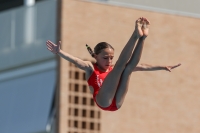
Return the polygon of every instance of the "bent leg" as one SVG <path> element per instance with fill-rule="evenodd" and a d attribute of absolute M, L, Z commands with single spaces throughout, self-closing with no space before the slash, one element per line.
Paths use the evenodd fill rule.
<path fill-rule="evenodd" d="M 108 107 L 111 104 L 116 92 L 122 74 L 126 65 L 130 58 L 132 54 L 133 49 L 138 38 L 143 35 L 142 29 L 142 18 L 139 18 L 136 22 L 135 30 L 132 35 L 131 37 L 123 49 L 113 69 L 108 75 L 105 79 L 100 90 L 99 91 L 96 97 L 96 100 L 100 106 L 104 107 Z"/>

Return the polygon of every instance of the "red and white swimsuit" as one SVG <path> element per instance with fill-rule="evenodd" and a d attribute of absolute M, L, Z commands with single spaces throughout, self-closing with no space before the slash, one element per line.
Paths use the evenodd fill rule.
<path fill-rule="evenodd" d="M 114 98 L 111 105 L 108 107 L 101 107 L 101 106 L 97 104 L 96 100 L 96 96 L 98 93 L 98 92 L 101 88 L 101 86 L 104 80 L 109 72 L 112 71 L 112 67 L 110 67 L 108 72 L 101 72 L 96 65 L 97 64 L 93 64 L 94 66 L 94 70 L 92 74 L 88 80 L 87 83 L 88 81 L 88 85 L 93 87 L 94 89 L 93 98 L 95 102 L 98 106 L 99 107 L 104 110 L 110 111 L 114 111 L 118 110 L 117 106 L 116 105 L 116 100 L 114 96 Z"/>

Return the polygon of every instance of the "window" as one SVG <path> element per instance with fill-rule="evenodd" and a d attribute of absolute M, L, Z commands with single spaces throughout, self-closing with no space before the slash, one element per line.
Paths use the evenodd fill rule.
<path fill-rule="evenodd" d="M 79 72 L 76 71 L 75 74 L 75 79 L 79 79 Z"/>
<path fill-rule="evenodd" d="M 85 97 L 83 97 L 82 102 L 83 105 L 86 105 L 87 103 L 87 98 Z"/>
<path fill-rule="evenodd" d="M 75 92 L 78 92 L 79 90 L 79 85 L 77 84 L 75 84 Z"/>
<path fill-rule="evenodd" d="M 90 117 L 93 118 L 94 118 L 94 110 L 91 110 L 90 113 Z"/>
<path fill-rule="evenodd" d="M 78 104 L 79 102 L 79 97 L 77 96 L 73 97 L 75 98 L 74 101 L 75 104 Z"/>
<path fill-rule="evenodd" d="M 92 121 L 90 124 L 90 129 L 93 130 L 94 130 L 94 123 Z"/>
<path fill-rule="evenodd" d="M 86 129 L 86 122 L 84 120 L 82 123 L 82 129 Z"/>
<path fill-rule="evenodd" d="M 86 117 L 86 110 L 84 108 L 82 111 L 82 117 Z"/>
<path fill-rule="evenodd" d="M 92 106 L 96 105 L 94 103 L 94 101 L 91 97 L 90 101 L 90 105 Z"/>
<path fill-rule="evenodd" d="M 74 116 L 78 116 L 78 111 L 79 111 L 76 107 L 74 110 Z"/>
<path fill-rule="evenodd" d="M 76 119 L 74 122 L 74 127 L 76 127 L 77 129 L 78 125 L 78 121 Z"/>
<path fill-rule="evenodd" d="M 88 86 L 84 85 L 82 87 L 84 93 L 88 92 L 87 91 L 87 87 Z"/>

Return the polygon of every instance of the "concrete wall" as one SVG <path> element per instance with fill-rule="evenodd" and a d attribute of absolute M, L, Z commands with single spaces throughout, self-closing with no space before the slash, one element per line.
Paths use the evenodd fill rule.
<path fill-rule="evenodd" d="M 184 0 L 153 0 L 149 1 L 145 0 L 141 1 L 137 0 L 106 0 L 107 3 L 119 4 L 123 5 L 126 4 L 131 5 L 136 7 L 145 8 L 146 8 L 163 11 L 169 11 L 183 14 L 184 15 L 188 14 L 193 15 L 191 14 L 195 15 L 200 14 L 200 11 L 198 6 L 200 3 L 200 1 L 199 0 L 185 1 L 187 0 L 182 1 Z M 95 0 L 98 1 L 103 1 L 101 0 Z M 104 1 L 105 3 L 105 0 Z"/>
<path fill-rule="evenodd" d="M 99 41 L 105 41 L 111 44 L 115 49 L 115 62 L 124 46 L 128 40 L 134 29 L 134 24 L 136 19 L 141 16 L 147 17 L 151 21 L 150 34 L 146 40 L 145 45 L 140 63 L 145 63 L 157 65 L 174 65 L 182 62 L 182 66 L 172 71 L 171 73 L 166 71 L 146 72 L 136 72 L 132 74 L 129 90 L 123 105 L 121 109 L 115 112 L 108 112 L 102 111 L 101 124 L 101 133 L 172 133 L 200 133 L 200 111 L 200 91 L 198 87 L 200 87 L 199 81 L 200 77 L 198 73 L 200 69 L 199 66 L 198 57 L 200 57 L 200 42 L 198 29 L 200 29 L 200 19 L 158 13 L 154 12 L 138 10 L 130 8 L 121 7 L 101 4 L 76 0 L 62 0 L 62 20 L 61 31 L 62 49 L 67 52 L 82 59 L 92 59 L 85 48 L 85 43 L 89 44 L 93 48 Z M 61 59 L 60 102 L 60 133 L 66 133 L 67 127 L 67 108 L 68 110 L 67 98 L 68 92 L 66 88 L 68 85 L 68 62 Z"/>

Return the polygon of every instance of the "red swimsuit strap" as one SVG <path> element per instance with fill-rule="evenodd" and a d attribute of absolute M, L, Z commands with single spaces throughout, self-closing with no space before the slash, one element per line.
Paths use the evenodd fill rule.
<path fill-rule="evenodd" d="M 95 73 L 97 74 L 101 74 L 99 72 L 99 70 L 96 63 L 94 65 L 93 63 Z"/>

